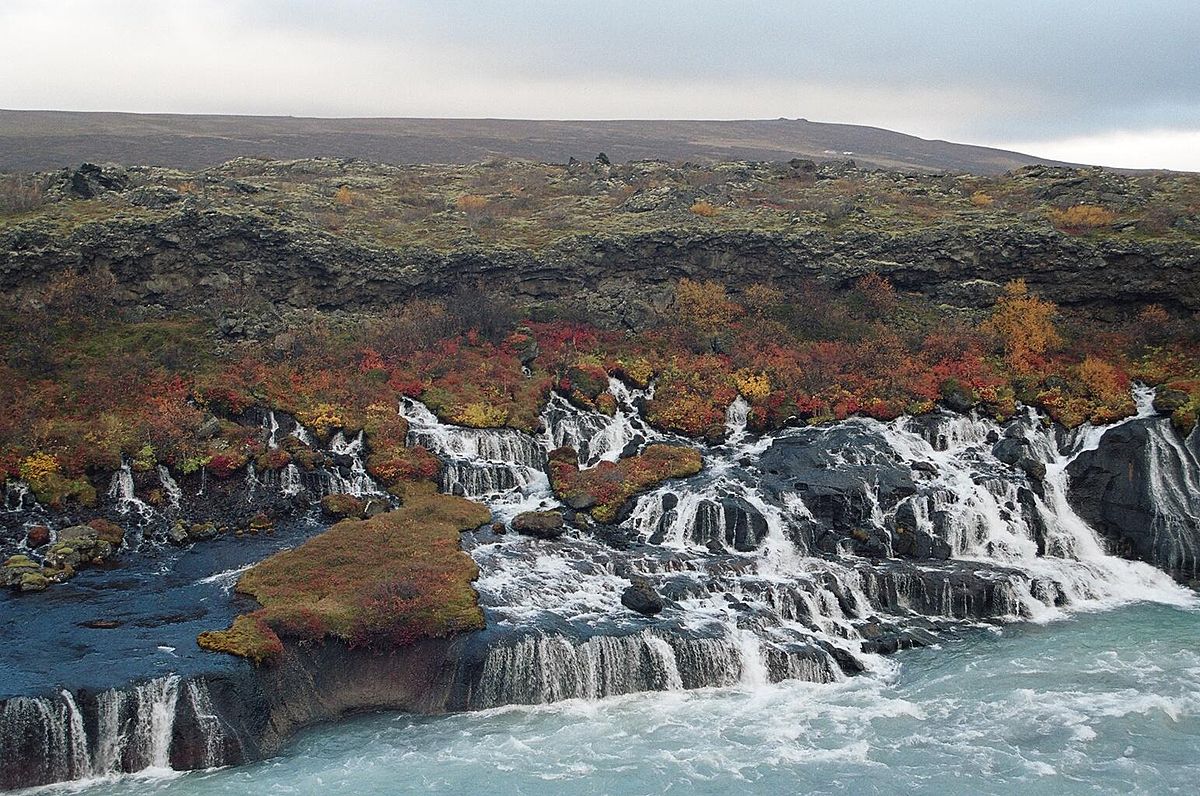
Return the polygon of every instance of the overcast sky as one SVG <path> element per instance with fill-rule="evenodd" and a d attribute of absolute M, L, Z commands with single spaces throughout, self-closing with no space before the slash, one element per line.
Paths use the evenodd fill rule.
<path fill-rule="evenodd" d="M 926 137 L 1002 146 L 1058 159 L 1118 166 L 1200 169 L 1200 0 L 859 0 L 739 2 L 732 0 L 202 0 L 0 0 L 0 108 L 336 116 L 430 116 L 584 119 L 623 118 L 792 118 L 876 125 Z"/>

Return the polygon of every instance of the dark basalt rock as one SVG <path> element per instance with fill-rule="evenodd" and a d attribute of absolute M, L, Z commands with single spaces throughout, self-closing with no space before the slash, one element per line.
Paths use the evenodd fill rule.
<path fill-rule="evenodd" d="M 517 515 L 512 522 L 512 529 L 520 534 L 546 540 L 555 539 L 563 535 L 565 531 L 565 524 L 561 513 L 554 511 L 545 511 L 543 512 L 527 512 Z"/>
<path fill-rule="evenodd" d="M 1200 575 L 1200 435 L 1195 431 L 1182 440 L 1166 418 L 1132 420 L 1105 433 L 1097 449 L 1080 454 L 1067 469 L 1070 480 L 1069 501 L 1083 519 L 1105 536 L 1113 553 L 1146 561 L 1187 582 Z"/>
<path fill-rule="evenodd" d="M 777 496 L 789 492 L 798 492 L 821 526 L 845 533 L 870 526 L 874 506 L 868 493 L 867 483 L 877 487 L 880 508 L 886 511 L 917 491 L 911 471 L 879 448 L 878 439 L 864 429 L 848 426 L 825 431 L 820 445 L 815 445 L 805 436 L 784 437 L 777 440 L 762 455 L 759 462 L 764 487 Z M 835 461 L 834 456 L 844 456 L 844 461 Z"/>
<path fill-rule="evenodd" d="M 653 616 L 661 613 L 664 607 L 664 602 L 649 581 L 643 578 L 633 577 L 630 585 L 622 592 L 621 599 L 622 604 L 631 610 L 647 616 Z"/>
<path fill-rule="evenodd" d="M 1200 311 L 1200 245 L 1190 242 L 1095 239 L 1062 235 L 1044 225 L 937 227 L 898 233 L 856 229 L 810 229 L 793 234 L 741 230 L 705 231 L 670 229 L 605 237 L 566 237 L 540 253 L 506 248 L 439 253 L 423 248 L 390 249 L 358 242 L 303 224 L 225 209 L 204 209 L 184 200 L 151 217 L 120 218 L 81 225 L 66 233 L 35 221 L 7 226 L 0 234 L 0 291 L 16 295 L 50 282 L 58 272 L 103 266 L 112 271 L 130 305 L 157 305 L 169 310 L 203 308 L 236 279 L 282 310 L 316 307 L 332 310 L 380 310 L 409 297 L 451 294 L 466 282 L 484 281 L 496 295 L 537 303 L 577 300 L 592 318 L 635 327 L 646 322 L 667 298 L 671 281 L 683 276 L 735 284 L 763 281 L 794 290 L 813 277 L 835 287 L 852 285 L 869 261 L 901 291 L 921 293 L 933 301 L 974 309 L 990 307 L 995 295 L 971 287 L 1026 277 L 1032 290 L 1060 305 L 1101 318 L 1116 318 L 1126 307 L 1154 301 L 1177 313 Z M 263 319 L 253 319 L 238 334 L 277 334 Z M 1048 264 L 1031 272 L 1029 262 Z"/>

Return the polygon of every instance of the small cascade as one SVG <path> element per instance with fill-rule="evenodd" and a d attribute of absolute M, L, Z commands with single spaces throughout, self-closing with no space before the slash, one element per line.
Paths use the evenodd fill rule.
<path fill-rule="evenodd" d="M 27 483 L 19 480 L 11 479 L 5 482 L 4 502 L 3 507 L 5 512 L 12 513 L 28 511 L 34 507 L 36 503 Z"/>
<path fill-rule="evenodd" d="M 682 634 L 660 635 L 650 630 L 621 636 L 599 635 L 580 641 L 556 633 L 532 633 L 490 648 L 470 691 L 470 708 L 481 709 L 507 704 L 538 704 L 570 699 L 597 699 L 648 690 L 673 690 L 769 682 L 773 668 L 776 681 L 792 673 L 802 673 L 815 682 L 829 682 L 840 677 L 828 666 L 829 657 L 817 648 L 772 646 L 773 656 L 765 655 L 756 635 L 744 630 L 729 638 Z"/>
<path fill-rule="evenodd" d="M 1148 450 L 1146 456 L 1150 469 L 1146 475 L 1151 496 L 1156 509 L 1153 517 L 1152 530 L 1156 544 L 1169 551 L 1169 565 L 1179 571 L 1190 571 L 1194 577 L 1200 570 L 1200 550 L 1196 545 L 1197 531 L 1200 526 L 1200 433 L 1194 430 L 1187 440 L 1181 441 L 1173 431 L 1159 424 L 1148 428 Z"/>
<path fill-rule="evenodd" d="M 543 443 L 548 450 L 565 446 L 573 447 L 578 453 L 580 467 L 592 467 L 602 461 L 616 461 L 623 456 L 635 453 L 645 442 L 650 433 L 638 414 L 635 402 L 643 396 L 643 392 L 632 392 L 616 378 L 609 378 L 609 393 L 617 399 L 617 408 L 612 416 L 580 409 L 556 393 L 552 395 L 541 415 L 545 430 Z"/>
<path fill-rule="evenodd" d="M 441 484 L 443 491 L 462 496 L 498 498 L 506 494 L 505 502 L 512 506 L 549 495 L 549 485 L 545 472 L 548 451 L 534 437 L 512 429 L 475 429 L 442 424 L 424 405 L 406 398 L 400 405 L 400 411 L 409 423 L 408 443 L 412 445 L 421 445 L 438 455 L 443 461 Z"/>
<path fill-rule="evenodd" d="M 267 446 L 272 450 L 279 448 L 279 443 L 278 438 L 280 430 L 280 426 L 273 410 L 268 410 L 262 421 L 262 425 Z"/>
<path fill-rule="evenodd" d="M 249 462 L 246 466 L 245 482 L 246 502 L 253 502 L 259 490 L 263 488 L 263 483 L 259 480 L 254 462 Z"/>
<path fill-rule="evenodd" d="M 121 468 L 114 474 L 106 497 L 115 502 L 115 510 L 124 516 L 135 512 L 143 522 L 152 519 L 155 514 L 154 509 L 143 501 L 136 497 L 131 467 L 128 461 L 123 461 Z"/>
<path fill-rule="evenodd" d="M 334 457 L 334 463 L 326 465 L 322 474 L 323 494 L 347 494 L 359 497 L 384 494 L 384 492 L 368 473 L 363 456 L 365 445 L 363 431 L 359 432 L 353 439 L 348 441 L 340 430 L 330 442 L 330 450 Z M 349 459 L 348 466 L 341 462 Z"/>
<path fill-rule="evenodd" d="M 164 465 L 157 465 L 157 473 L 164 492 L 168 499 L 168 504 L 171 509 L 178 511 L 182 497 L 182 490 L 178 484 L 171 475 L 168 468 Z"/>
<path fill-rule="evenodd" d="M 315 441 L 311 434 L 304 426 L 297 422 L 291 433 L 292 436 L 305 445 L 312 447 L 315 445 Z"/>
<path fill-rule="evenodd" d="M 293 497 L 300 495 L 304 492 L 304 485 L 300 470 L 294 463 L 289 463 L 283 471 L 280 478 L 280 491 L 284 496 Z"/>
<path fill-rule="evenodd" d="M 0 703 L 0 769 L 0 788 L 150 770 L 170 770 L 174 759 L 191 767 L 213 767 L 239 761 L 242 755 L 239 740 L 217 712 L 203 680 L 182 681 L 178 675 L 167 675 L 127 689 L 113 689 L 96 694 L 88 704 L 80 703 L 77 696 L 65 690 L 55 697 L 16 697 Z"/>
<path fill-rule="evenodd" d="M 726 415 L 727 444 L 736 445 L 746 437 L 750 406 L 740 394 L 727 408 Z"/>

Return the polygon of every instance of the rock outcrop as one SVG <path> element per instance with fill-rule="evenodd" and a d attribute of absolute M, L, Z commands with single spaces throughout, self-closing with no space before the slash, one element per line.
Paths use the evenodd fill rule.
<path fill-rule="evenodd" d="M 1003 282 L 1020 276 L 1040 294 L 1065 307 L 1103 318 L 1152 301 L 1180 313 L 1200 311 L 1200 245 L 1194 243 L 1072 237 L 1045 225 L 935 226 L 912 232 L 807 229 L 792 233 L 671 229 L 606 237 L 566 236 L 540 251 L 495 246 L 463 248 L 445 254 L 421 247 L 388 248 L 345 238 L 284 217 L 271 217 L 255 210 L 207 209 L 187 201 L 157 215 L 123 217 L 78 225 L 67 233 L 44 221 L 13 225 L 0 231 L 0 291 L 17 294 L 43 285 L 65 270 L 109 269 L 114 275 L 124 303 L 178 309 L 202 309 L 228 288 L 248 291 L 281 309 L 380 310 L 410 296 L 446 294 L 478 280 L 496 294 L 534 303 L 579 301 L 594 317 L 637 327 L 669 296 L 670 285 L 681 277 L 721 280 L 734 286 L 766 281 L 791 290 L 813 277 L 835 287 L 849 285 L 865 273 L 878 271 L 902 291 L 919 292 L 940 303 L 967 308 L 989 307 Z"/>
<path fill-rule="evenodd" d="M 1081 517 L 1106 537 L 1114 553 L 1153 564 L 1183 581 L 1195 581 L 1200 573 L 1200 434 L 1196 430 L 1182 440 L 1167 418 L 1134 420 L 1106 431 L 1097 449 L 1083 453 L 1069 467 L 1071 503 Z"/>

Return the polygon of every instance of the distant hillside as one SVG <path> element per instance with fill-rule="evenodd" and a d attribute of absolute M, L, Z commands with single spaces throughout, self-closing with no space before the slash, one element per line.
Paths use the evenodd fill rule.
<path fill-rule="evenodd" d="M 1019 153 L 916 137 L 873 127 L 782 119 L 765 121 L 538 121 L 478 119 L 340 119 L 0 110 L 0 171 L 46 170 L 87 162 L 114 162 L 194 169 L 215 165 L 240 156 L 265 156 L 273 158 L 351 157 L 386 163 L 472 163 L 501 155 L 547 162 L 565 162 L 572 156 L 586 161 L 602 151 L 615 162 L 655 158 L 698 161 L 819 159 L 853 159 L 863 166 L 910 170 L 997 174 L 1026 165 L 1055 163 Z"/>

